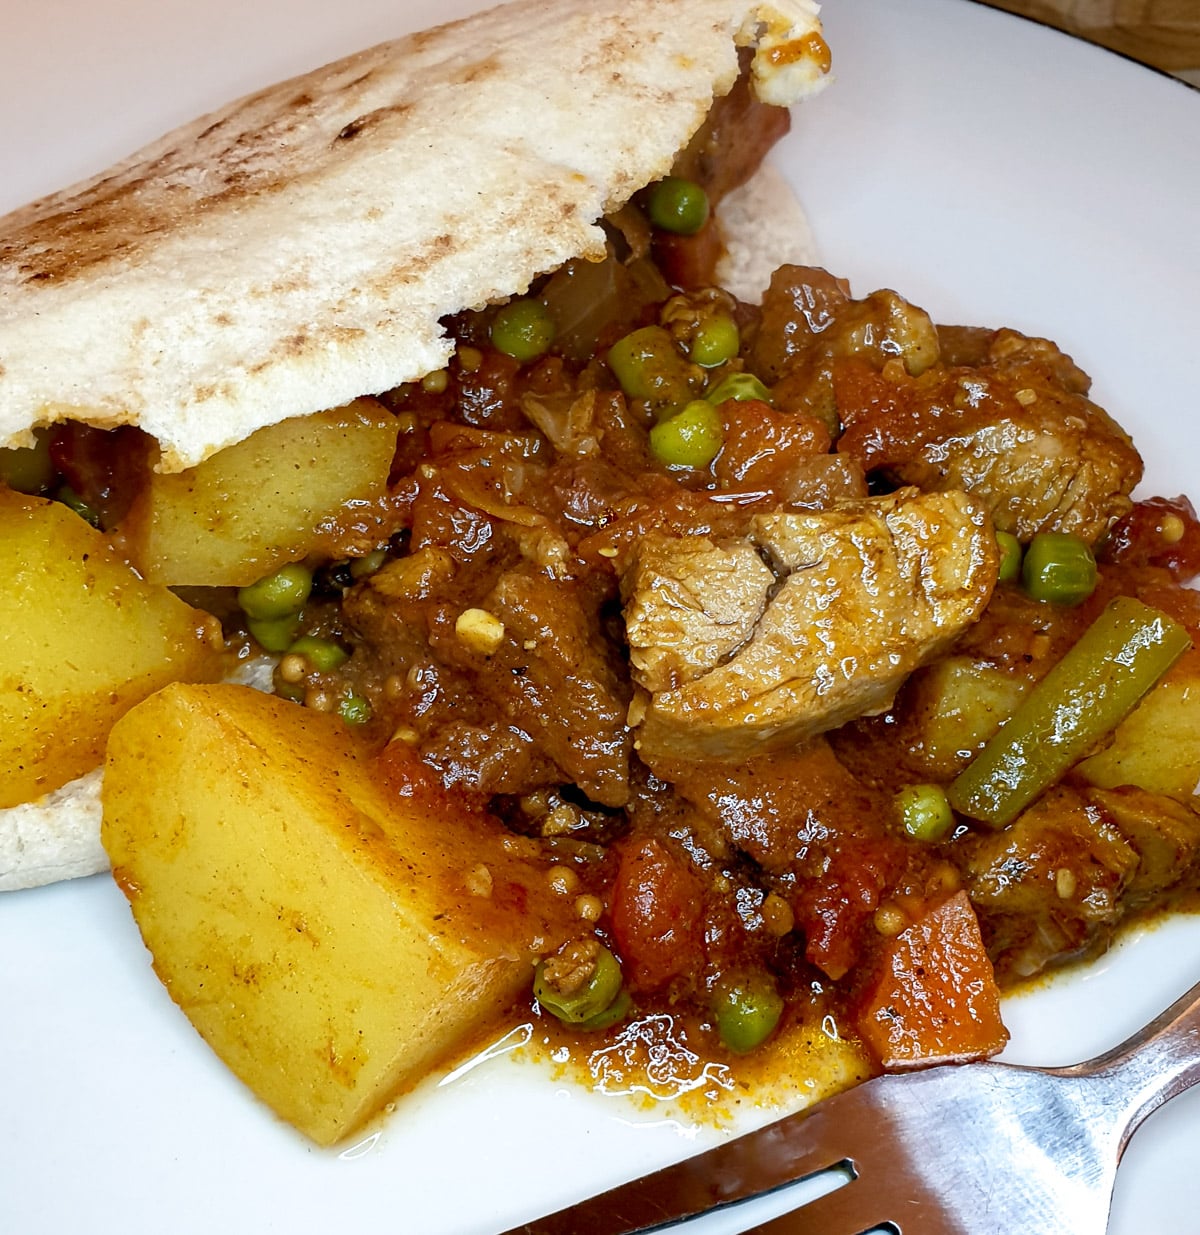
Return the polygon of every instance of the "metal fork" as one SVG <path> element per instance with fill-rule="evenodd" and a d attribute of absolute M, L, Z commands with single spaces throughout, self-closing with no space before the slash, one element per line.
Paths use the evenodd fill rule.
<path fill-rule="evenodd" d="M 717 1148 L 505 1233 L 509 1235 L 620 1235 L 663 1230 L 679 1220 L 734 1204 L 838 1166 L 850 1181 L 814 1201 L 749 1230 L 747 1235 L 857 1235 L 877 1231 L 924 1235 L 1104 1235 L 1117 1167 L 1131 1135 L 1150 1113 L 1200 1080 L 1200 983 L 1144 1028 L 1115 1049 L 1077 1066 L 1043 1069 L 987 1062 L 880 1077 Z"/>

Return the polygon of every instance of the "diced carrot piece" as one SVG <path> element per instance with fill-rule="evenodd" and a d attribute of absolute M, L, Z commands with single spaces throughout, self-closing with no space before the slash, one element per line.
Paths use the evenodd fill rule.
<path fill-rule="evenodd" d="M 889 942 L 856 1021 L 861 1038 L 885 1070 L 900 1070 L 940 1063 L 965 1062 L 990 1056 L 1002 1049 L 1009 1037 L 1000 1017 L 999 994 L 992 966 L 984 948 L 977 919 L 965 891 L 944 901 Z"/>

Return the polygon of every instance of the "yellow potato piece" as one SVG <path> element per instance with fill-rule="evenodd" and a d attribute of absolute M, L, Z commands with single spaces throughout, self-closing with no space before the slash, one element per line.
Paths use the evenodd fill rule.
<path fill-rule="evenodd" d="M 1092 784 L 1104 789 L 1127 785 L 1190 802 L 1200 783 L 1200 674 L 1187 671 L 1192 664 L 1183 662 L 1149 693 L 1112 733 L 1111 741 L 1103 750 L 1077 764 L 1076 771 Z"/>
<path fill-rule="evenodd" d="M 152 476 L 118 531 L 130 558 L 149 580 L 171 586 L 247 586 L 286 563 L 317 552 L 330 557 L 366 553 L 386 540 L 392 529 L 388 517 L 387 480 L 397 440 L 397 419 L 375 400 L 361 398 L 342 408 L 269 426 L 184 473 Z"/>
<path fill-rule="evenodd" d="M 100 765 L 110 727 L 127 709 L 170 681 L 181 679 L 213 680 L 221 676 L 228 663 L 210 641 L 216 620 L 189 607 L 166 589 L 144 582 L 113 550 L 104 536 L 63 505 L 0 488 L 0 730 L 0 808 L 34 800 Z"/>
<path fill-rule="evenodd" d="M 949 656 L 922 671 L 913 679 L 911 713 L 918 720 L 915 740 L 931 778 L 948 779 L 957 774 L 1001 728 L 1016 709 L 1030 684 L 1001 668 L 963 656 Z"/>
<path fill-rule="evenodd" d="M 128 714 L 112 733 L 105 775 L 103 841 L 160 977 L 173 998 L 224 1062 L 279 1114 L 321 1144 L 333 1143 L 465 1042 L 531 983 L 534 956 L 579 927 L 566 919 L 571 907 L 551 893 L 543 870 L 508 853 L 501 825 L 458 804 L 408 752 L 388 776 L 359 752 L 341 721 L 238 686 L 171 686 Z"/>

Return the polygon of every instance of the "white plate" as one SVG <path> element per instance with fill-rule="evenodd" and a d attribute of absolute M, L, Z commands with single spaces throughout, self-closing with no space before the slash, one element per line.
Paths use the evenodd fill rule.
<path fill-rule="evenodd" d="M 826 263 L 863 291 L 892 284 L 945 321 L 1011 325 L 1057 338 L 1096 378 L 1096 397 L 1132 429 L 1149 463 L 1147 490 L 1199 493 L 1200 267 L 1199 94 L 1114 56 L 963 0 L 829 0 L 825 13 L 839 83 L 804 110 L 779 159 L 807 202 Z M 715 1138 L 673 1120 L 635 1119 L 614 1101 L 589 1098 L 501 1060 L 409 1102 L 353 1153 L 314 1151 L 265 1113 L 207 1052 L 153 978 L 122 898 L 106 878 L 99 878 L 0 899 L 0 1229 L 30 1235 L 86 1230 L 98 1235 L 359 1231 L 374 1225 L 420 1235 L 485 1235 L 588 1190 L 681 1156 Z M 173 124 L 245 90 L 395 33 L 476 7 L 468 0 L 338 0 L 209 0 L 203 5 L 144 0 L 19 0 L 6 6 L 0 62 L 4 209 L 94 170 Z M 1013 1059 L 1051 1063 L 1073 1061 L 1110 1046 L 1200 978 L 1200 920 L 1153 930 L 1071 981 L 1009 1004 Z M 1119 1183 L 1111 1235 L 1200 1229 L 1200 1176 L 1193 1162 L 1200 1093 L 1157 1114 L 1133 1143 Z"/>

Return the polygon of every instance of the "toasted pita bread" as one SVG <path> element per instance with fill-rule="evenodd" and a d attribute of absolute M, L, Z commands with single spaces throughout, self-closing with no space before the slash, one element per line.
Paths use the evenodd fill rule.
<path fill-rule="evenodd" d="M 7 808 L 0 813 L 0 892 L 28 888 L 93 874 L 108 868 L 109 863 L 100 841 L 102 768 L 96 769 L 33 802 Z"/>
<path fill-rule="evenodd" d="M 395 387 L 444 365 L 451 351 L 438 319 L 524 291 L 532 279 L 574 256 L 603 253 L 599 219 L 667 170 L 718 95 L 732 88 L 740 45 L 757 47 L 752 69 L 759 95 L 786 104 L 820 87 L 828 61 L 812 0 L 521 0 L 465 20 L 382 45 L 246 98 L 171 134 L 89 182 L 31 204 L 0 222 L 0 445 L 29 445 L 34 426 L 70 419 L 107 427 L 135 423 L 159 441 L 164 471 L 182 470 L 266 425 Z"/>
<path fill-rule="evenodd" d="M 719 222 L 725 251 L 717 266 L 717 282 L 742 300 L 753 303 L 760 302 L 774 271 L 783 264 L 811 265 L 816 263 L 816 245 L 807 216 L 780 171 L 766 162 L 746 184 L 735 190 L 722 201 Z"/>
<path fill-rule="evenodd" d="M 754 45 L 756 89 L 769 102 L 787 104 L 821 88 L 827 64 L 812 0 L 519 0 L 463 21 L 388 43 L 247 97 L 178 130 L 88 182 L 40 200 L 0 220 L 0 445 L 28 445 L 35 426 L 69 420 L 107 427 L 135 423 L 160 441 L 162 471 L 181 470 L 266 425 L 394 387 L 443 366 L 451 349 L 438 321 L 445 315 L 516 294 L 572 256 L 604 253 L 600 219 L 664 173 L 738 73 L 738 48 Z M 0 811 L 0 891 L 106 870 L 100 837 L 98 770 L 32 803 Z M 724 276 L 745 299 L 756 299 L 779 260 L 811 260 L 810 233 L 792 194 L 778 173 L 766 168 L 723 204 Z"/>

